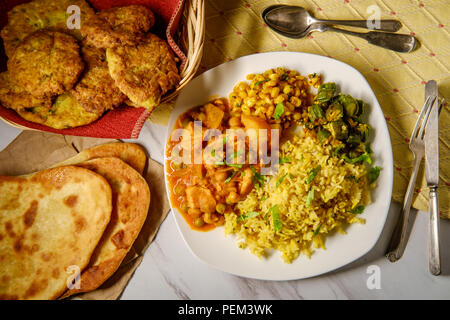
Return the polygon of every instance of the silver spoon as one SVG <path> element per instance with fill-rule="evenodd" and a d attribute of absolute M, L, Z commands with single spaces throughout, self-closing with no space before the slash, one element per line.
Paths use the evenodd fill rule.
<path fill-rule="evenodd" d="M 315 18 L 310 15 L 307 10 L 302 7 L 286 5 L 273 5 L 266 8 L 263 12 L 263 18 L 269 23 L 275 25 L 278 29 L 288 33 L 298 34 L 314 23 L 320 23 L 328 25 L 341 25 L 365 28 L 369 30 L 368 20 L 324 20 Z M 396 20 L 379 20 L 380 24 L 376 29 L 381 31 L 396 32 L 401 28 L 401 23 Z"/>
<path fill-rule="evenodd" d="M 417 40 L 412 36 L 408 35 L 388 33 L 372 31 L 367 33 L 361 33 L 335 28 L 327 24 L 341 24 L 368 28 L 366 19 L 361 21 L 341 20 L 320 20 L 313 18 L 303 7 L 280 5 L 275 5 L 267 8 L 262 12 L 262 17 L 266 24 L 274 30 L 284 36 L 298 39 L 306 36 L 313 31 L 334 31 L 350 35 L 357 36 L 366 40 L 370 43 L 378 46 L 400 52 L 410 52 L 417 46 Z M 380 30 L 397 30 L 402 26 L 397 20 L 380 20 Z"/>

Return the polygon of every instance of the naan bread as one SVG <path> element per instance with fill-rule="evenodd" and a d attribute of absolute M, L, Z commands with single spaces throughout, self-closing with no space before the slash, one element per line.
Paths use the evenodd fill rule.
<path fill-rule="evenodd" d="M 82 271 L 87 265 L 110 220 L 112 208 L 112 193 L 108 182 L 98 174 L 81 167 L 66 166 L 41 171 L 30 175 L 18 177 L 0 176 L 0 299 L 54 299 L 61 295 L 68 287 L 74 270 Z"/>
<path fill-rule="evenodd" d="M 61 298 L 64 298 L 77 293 L 91 291 L 96 289 L 108 279 L 118 268 L 133 244 L 141 229 L 146 219 L 150 201 L 150 190 L 145 180 L 138 172 L 121 160 L 113 157 L 107 158 L 99 158 L 84 162 L 76 165 L 96 172 L 101 175 L 108 181 L 112 188 L 113 194 L 113 210 L 111 216 L 111 220 L 105 232 L 94 253 L 88 266 L 82 273 L 81 277 L 80 288 L 68 290 Z"/>
<path fill-rule="evenodd" d="M 141 174 L 143 173 L 145 166 L 147 158 L 143 148 L 136 144 L 130 143 L 107 143 L 84 150 L 73 157 L 68 159 L 63 162 L 56 165 L 56 166 L 77 164 L 81 162 L 97 158 L 108 157 L 115 157 L 119 158 L 125 162 Z"/>

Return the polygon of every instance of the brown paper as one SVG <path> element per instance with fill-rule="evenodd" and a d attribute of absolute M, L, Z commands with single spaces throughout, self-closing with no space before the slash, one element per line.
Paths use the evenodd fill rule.
<path fill-rule="evenodd" d="M 22 175 L 45 169 L 75 155 L 82 150 L 101 144 L 112 142 L 117 140 L 78 137 L 74 137 L 34 131 L 24 131 L 0 153 L 0 175 Z M 147 219 L 138 237 L 116 273 L 99 288 L 91 292 L 77 295 L 77 298 L 93 300 L 110 300 L 119 298 L 134 272 L 141 262 L 145 251 L 153 240 L 161 224 L 166 217 L 170 208 L 167 198 L 164 185 L 164 171 L 163 166 L 148 157 L 148 162 L 143 175 L 149 185 L 151 193 L 151 201 Z"/>

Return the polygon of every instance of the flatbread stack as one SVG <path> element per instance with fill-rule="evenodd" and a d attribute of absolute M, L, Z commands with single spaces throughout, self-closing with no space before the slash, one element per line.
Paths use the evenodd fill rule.
<path fill-rule="evenodd" d="M 69 159 L 51 168 L 23 176 L 0 176 L 0 300 L 23 299 L 52 299 L 65 298 L 78 293 L 95 290 L 114 274 L 131 248 L 146 219 L 150 203 L 150 191 L 147 183 L 142 176 L 147 160 L 145 153 L 142 148 L 135 144 L 125 143 L 110 143 L 88 149 Z"/>

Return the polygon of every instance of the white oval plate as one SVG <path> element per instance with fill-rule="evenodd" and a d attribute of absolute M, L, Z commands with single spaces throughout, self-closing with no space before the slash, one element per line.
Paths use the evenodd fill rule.
<path fill-rule="evenodd" d="M 319 275 L 341 267 L 363 256 L 375 245 L 385 224 L 391 200 L 393 177 L 393 160 L 390 137 L 383 113 L 374 93 L 365 78 L 354 68 L 337 60 L 317 55 L 297 52 L 271 52 L 245 56 L 218 66 L 193 79 L 180 93 L 170 117 L 166 139 L 167 143 L 176 120 L 180 115 L 189 109 L 203 104 L 214 95 L 227 97 L 237 83 L 246 79 L 246 75 L 253 73 L 261 73 L 271 68 L 281 67 L 296 70 L 305 76 L 314 72 L 322 75 L 324 82 L 336 82 L 340 92 L 349 94 L 356 98 L 364 100 L 369 106 L 367 113 L 369 123 L 373 129 L 371 134 L 374 163 L 382 168 L 378 181 L 378 186 L 372 193 L 373 203 L 367 206 L 361 217 L 366 219 L 366 224 L 354 224 L 349 226 L 346 235 L 338 234 L 327 237 L 325 243 L 327 250 L 316 250 L 310 259 L 301 256 L 291 264 L 284 263 L 278 251 L 261 260 L 247 250 L 239 249 L 233 236 L 225 237 L 223 227 L 219 227 L 209 232 L 198 232 L 191 229 L 176 208 L 171 208 L 179 230 L 187 246 L 196 257 L 211 266 L 223 271 L 243 277 L 268 280 L 289 280 L 305 278 Z M 170 198 L 168 184 L 166 179 L 166 189 Z"/>

